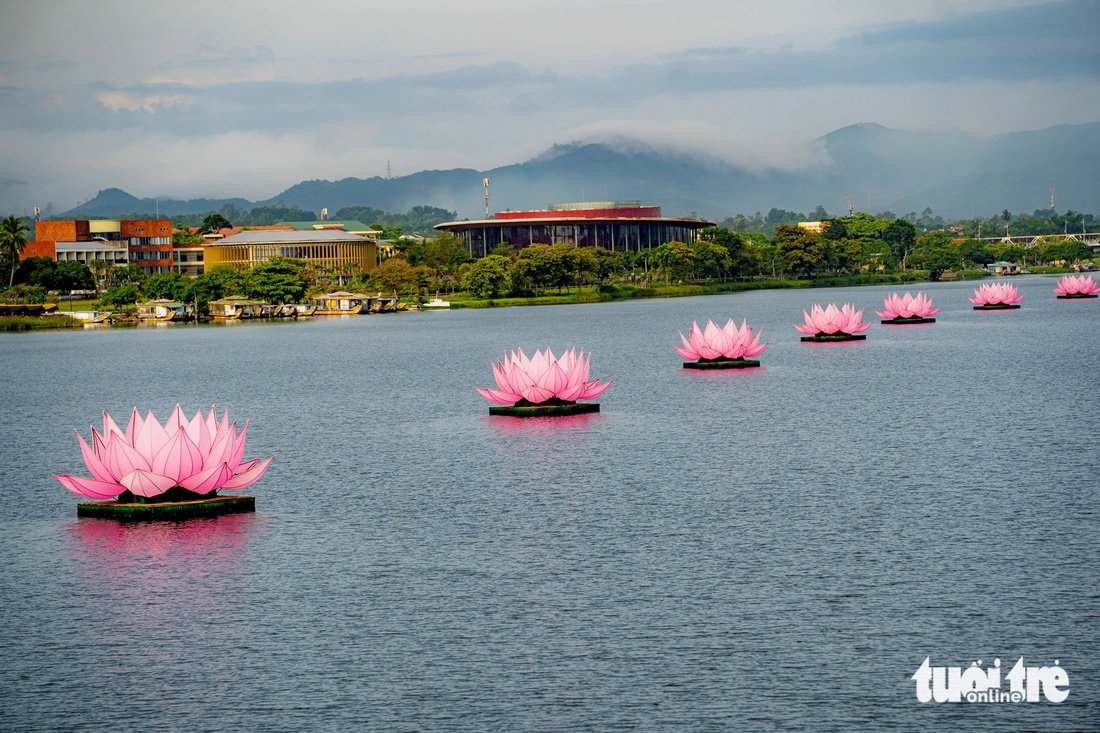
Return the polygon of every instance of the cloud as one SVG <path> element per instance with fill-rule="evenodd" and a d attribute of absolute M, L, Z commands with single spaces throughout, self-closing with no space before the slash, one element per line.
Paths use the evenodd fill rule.
<path fill-rule="evenodd" d="M 181 84 L 187 86 L 203 87 L 217 84 L 258 81 L 269 81 L 274 79 L 275 56 L 272 50 L 265 46 L 257 46 L 251 50 L 238 46 L 227 49 L 203 44 L 192 52 L 178 56 L 160 65 L 156 73 L 148 79 L 147 84 Z"/>
<path fill-rule="evenodd" d="M 196 99 L 192 96 L 173 94 L 153 94 L 141 95 L 123 91 L 103 91 L 95 94 L 95 98 L 105 107 L 113 112 L 123 110 L 131 112 L 144 111 L 152 114 L 159 109 L 190 104 Z"/>

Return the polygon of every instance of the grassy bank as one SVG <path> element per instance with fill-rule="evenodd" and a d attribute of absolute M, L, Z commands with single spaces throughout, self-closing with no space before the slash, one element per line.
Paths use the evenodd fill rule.
<path fill-rule="evenodd" d="M 36 330 L 43 330 L 73 328 L 82 328 L 84 324 L 80 320 L 66 316 L 25 317 L 21 316 L 0 316 L 0 332 L 20 332 Z"/>
<path fill-rule="evenodd" d="M 929 281 L 927 271 L 908 271 L 895 273 L 848 275 L 810 279 L 777 279 L 680 284 L 651 287 L 617 286 L 585 287 L 566 294 L 553 293 L 530 297 L 505 297 L 490 299 L 480 299 L 462 294 L 456 294 L 449 297 L 453 308 L 477 308 L 605 302 L 643 298 L 670 298 L 765 289 L 795 288 L 847 287 L 882 285 L 907 285 Z M 985 270 L 958 272 L 958 279 L 973 279 L 987 276 Z"/>

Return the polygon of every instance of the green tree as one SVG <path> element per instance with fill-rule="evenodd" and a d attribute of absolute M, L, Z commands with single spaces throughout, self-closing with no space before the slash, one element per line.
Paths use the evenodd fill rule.
<path fill-rule="evenodd" d="M 101 299 L 101 306 L 119 308 L 130 305 L 134 305 L 140 297 L 140 292 L 134 285 L 128 284 L 123 284 L 108 289 Z"/>
<path fill-rule="evenodd" d="M 178 273 L 158 273 L 150 276 L 142 286 L 142 291 L 148 299 L 168 299 L 182 302 L 186 300 L 191 288 L 191 278 Z"/>
<path fill-rule="evenodd" d="M 101 259 L 97 259 L 89 262 L 89 268 L 93 273 L 95 277 L 95 287 L 98 293 L 101 285 L 106 285 L 113 284 L 113 280 L 110 276 L 114 267 L 112 263 Z"/>
<path fill-rule="evenodd" d="M 598 281 L 601 285 L 608 282 L 612 278 L 618 275 L 621 275 L 624 270 L 624 262 L 623 253 L 607 250 L 601 247 L 597 247 L 593 251 L 597 261 L 595 275 Z"/>
<path fill-rule="evenodd" d="M 778 248 L 778 255 L 782 260 L 784 271 L 801 278 L 808 278 L 828 266 L 826 241 L 818 234 L 795 226 L 781 225 L 776 228 L 773 238 Z"/>
<path fill-rule="evenodd" d="M 916 227 L 906 219 L 895 219 L 889 223 L 882 233 L 882 239 L 888 243 L 896 258 L 901 262 L 902 270 L 906 269 L 908 256 L 912 250 L 916 240 Z"/>
<path fill-rule="evenodd" d="M 21 254 L 27 243 L 26 236 L 30 231 L 21 219 L 10 215 L 0 222 L 0 253 L 11 260 L 11 268 L 9 276 L 9 288 L 14 282 L 15 271 Z"/>
<path fill-rule="evenodd" d="M 57 289 L 57 263 L 49 257 L 29 257 L 19 263 L 14 276 L 14 283 L 40 287 L 46 291 Z"/>
<path fill-rule="evenodd" d="M 197 280 L 202 279 L 204 289 L 218 293 L 210 299 L 214 300 L 233 295 L 247 295 L 247 275 L 230 265 L 217 265 L 206 270 Z"/>
<path fill-rule="evenodd" d="M 251 269 L 246 275 L 246 292 L 249 297 L 263 300 L 270 303 L 295 303 L 303 300 L 310 284 L 310 279 L 305 266 L 305 261 L 280 256 L 271 258 Z"/>
<path fill-rule="evenodd" d="M 509 271 L 512 266 L 512 261 L 508 258 L 498 255 L 489 255 L 474 262 L 466 279 L 466 286 L 469 292 L 479 298 L 489 298 L 498 297 L 509 290 Z"/>
<path fill-rule="evenodd" d="M 66 260 L 57 263 L 55 284 L 55 288 L 68 294 L 76 290 L 95 290 L 95 280 L 90 269 L 85 264 L 72 260 Z"/>
<path fill-rule="evenodd" d="M 131 284 L 140 288 L 148 277 L 148 275 L 143 268 L 135 264 L 131 263 L 124 266 L 114 268 L 112 271 L 116 284 Z"/>
<path fill-rule="evenodd" d="M 400 257 L 391 257 L 376 268 L 370 275 L 369 281 L 377 290 L 385 292 L 396 291 L 402 293 L 412 291 L 417 288 L 417 272 L 406 260 Z"/>
<path fill-rule="evenodd" d="M 962 264 L 962 256 L 960 248 L 955 242 L 952 234 L 944 231 L 937 231 L 918 237 L 915 244 L 914 251 L 922 262 L 924 268 L 928 270 L 930 279 L 938 280 L 942 273 L 946 271 L 959 269 Z"/>
<path fill-rule="evenodd" d="M 560 254 L 547 245 L 532 245 L 521 249 L 516 265 L 520 267 L 518 271 L 526 282 L 529 282 L 534 289 L 545 292 L 546 288 L 554 286 L 562 280 L 566 273 L 565 266 Z"/>
<path fill-rule="evenodd" d="M 694 255 L 694 275 L 698 278 L 720 278 L 732 268 L 732 260 L 727 248 L 721 245 L 703 238 L 699 238 L 691 245 Z"/>
<path fill-rule="evenodd" d="M 665 275 L 667 285 L 673 277 L 681 281 L 689 276 L 695 264 L 695 252 L 690 246 L 683 242 L 673 241 L 662 245 L 652 250 L 655 261 L 659 263 Z"/>
<path fill-rule="evenodd" d="M 204 218 L 200 228 L 201 233 L 212 233 L 224 228 L 230 228 L 233 226 L 221 213 L 211 213 Z"/>
<path fill-rule="evenodd" d="M 502 243 L 492 248 L 489 253 L 492 255 L 503 256 L 511 260 L 515 260 L 517 255 L 513 245 L 506 243 Z"/>

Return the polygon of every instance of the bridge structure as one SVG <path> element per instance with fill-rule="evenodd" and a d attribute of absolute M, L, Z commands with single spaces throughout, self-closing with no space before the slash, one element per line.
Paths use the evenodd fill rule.
<path fill-rule="evenodd" d="M 985 244 L 1004 244 L 1032 248 L 1044 241 L 1054 239 L 1081 242 L 1088 246 L 1095 253 L 1100 251 L 1100 232 L 1089 233 L 1085 232 L 1076 233 L 1031 235 L 1006 235 L 990 237 L 983 237 L 977 240 Z"/>

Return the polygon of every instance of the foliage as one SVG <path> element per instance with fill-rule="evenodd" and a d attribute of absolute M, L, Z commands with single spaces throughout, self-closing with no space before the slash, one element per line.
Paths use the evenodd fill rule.
<path fill-rule="evenodd" d="M 83 322 L 75 318 L 62 315 L 51 315 L 42 317 L 6 316 L 0 317 L 0 332 L 15 332 L 35 330 L 48 330 L 64 328 L 83 328 Z"/>
<path fill-rule="evenodd" d="M 774 239 L 777 245 L 779 257 L 784 271 L 797 277 L 806 278 L 830 266 L 830 259 L 831 246 L 821 235 L 795 226 L 781 225 L 776 228 Z"/>
<path fill-rule="evenodd" d="M 200 226 L 200 233 L 212 233 L 225 228 L 231 228 L 233 225 L 221 213 L 213 213 L 206 216 Z"/>
<path fill-rule="evenodd" d="M 306 271 L 306 263 L 302 260 L 278 256 L 270 259 L 254 267 L 246 274 L 244 286 L 249 297 L 272 303 L 293 303 L 300 302 L 304 299 L 310 284 L 310 278 Z"/>
<path fill-rule="evenodd" d="M 138 289 L 134 285 L 128 284 L 123 284 L 108 289 L 100 301 L 101 306 L 106 307 L 120 307 L 128 305 L 133 305 L 139 300 L 141 295 Z"/>
<path fill-rule="evenodd" d="M 670 279 L 683 280 L 689 276 L 695 265 L 695 251 L 685 243 L 677 241 L 673 241 L 660 245 L 652 250 L 652 257 L 661 267 L 665 276 L 666 284 L 670 283 Z"/>
<path fill-rule="evenodd" d="M 30 231 L 22 219 L 10 215 L 0 222 L 0 254 L 9 259 L 11 264 L 9 278 L 9 287 L 14 283 L 15 271 L 21 254 L 27 242 L 26 235 Z"/>
<path fill-rule="evenodd" d="M 187 302 L 190 298 L 192 281 L 190 277 L 177 273 L 159 273 L 150 276 L 142 286 L 142 290 L 145 296 L 150 299 L 168 299 L 183 302 Z"/>
<path fill-rule="evenodd" d="M 512 263 L 511 259 L 498 255 L 489 255 L 480 259 L 474 263 L 466 279 L 466 287 L 474 295 L 479 298 L 494 298 L 508 292 L 510 286 L 508 273 Z"/>
<path fill-rule="evenodd" d="M 46 290 L 40 286 L 21 284 L 16 284 L 15 286 L 1 293 L 0 294 L 0 302 L 19 304 L 42 304 L 46 302 Z"/>

